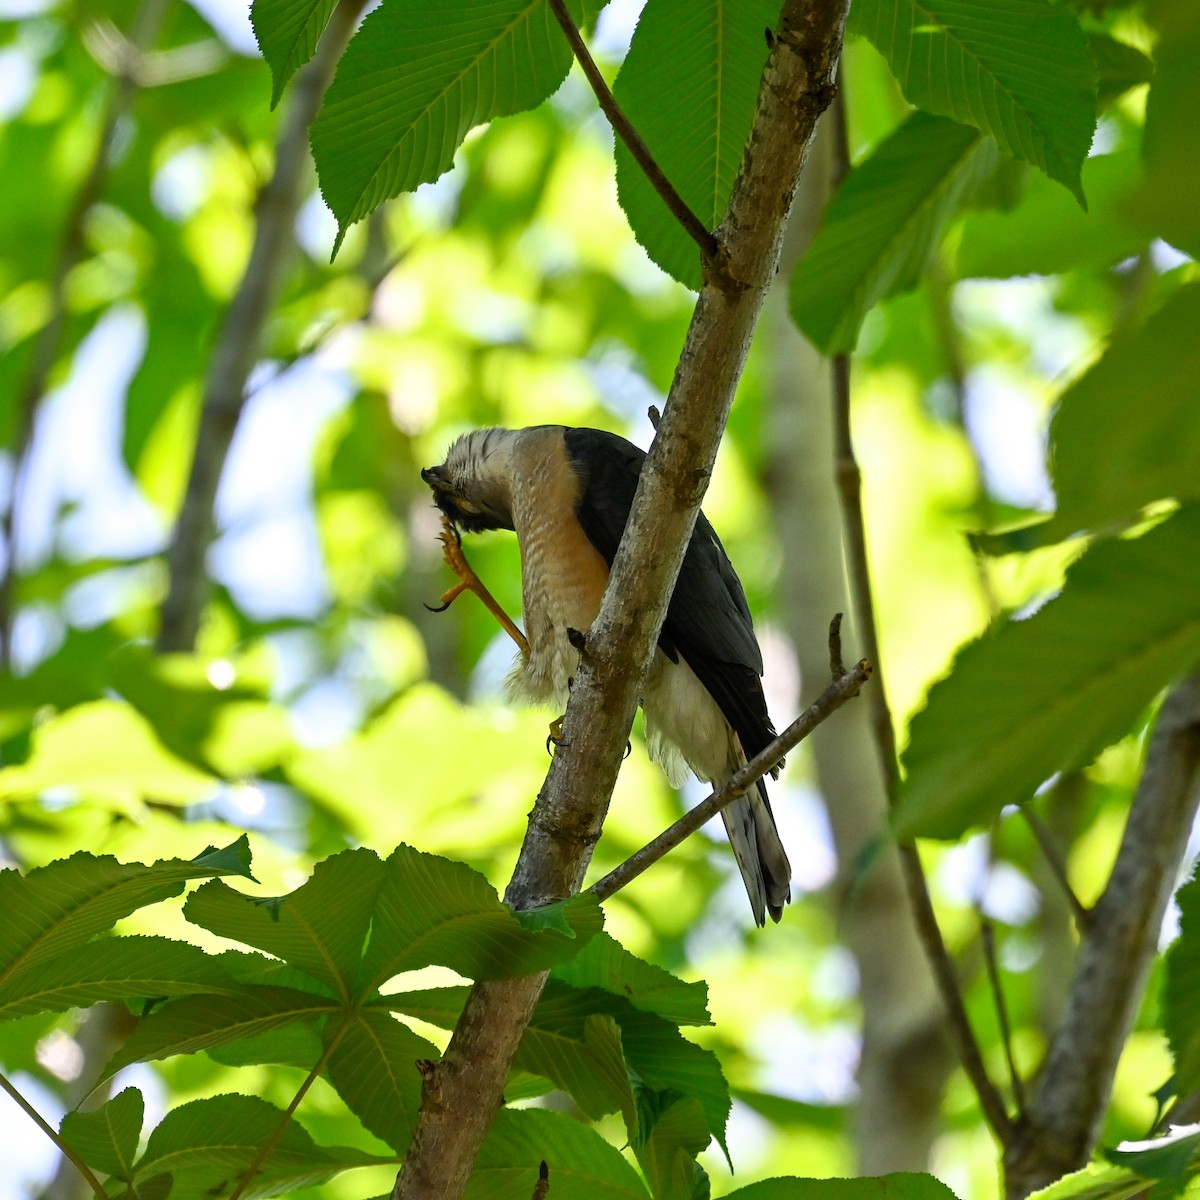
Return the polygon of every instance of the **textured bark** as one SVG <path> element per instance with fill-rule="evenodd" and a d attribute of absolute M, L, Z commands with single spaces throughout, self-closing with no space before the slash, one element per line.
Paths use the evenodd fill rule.
<path fill-rule="evenodd" d="M 867 707 L 855 704 L 838 719 L 816 730 L 810 740 L 840 866 L 834 900 L 840 911 L 839 928 L 857 963 L 863 1018 L 863 1043 L 858 1073 L 859 1095 L 855 1122 L 859 1172 L 869 1175 L 927 1169 L 929 1152 L 939 1127 L 941 1095 L 954 1061 L 942 1027 L 942 1008 L 937 988 L 912 920 L 895 850 L 879 855 L 864 873 L 856 867 L 865 848 L 886 831 L 888 801 Z M 846 639 L 849 656 L 861 652 L 844 571 L 841 512 L 834 477 L 833 403 L 829 365 L 795 327 L 787 311 L 786 283 L 792 271 L 785 265 L 763 321 L 770 338 L 769 431 L 769 488 L 782 555 L 778 608 L 797 653 L 803 685 L 823 679 L 826 668 L 824 628 L 833 612 L 847 613 Z M 810 240 L 832 184 L 832 147 L 824 125 L 800 188 L 784 253 L 785 263 L 794 262 Z"/>
<path fill-rule="evenodd" d="M 537 801 L 506 900 L 520 908 L 559 899 L 579 888 L 601 828 L 651 654 L 708 479 L 757 319 L 777 266 L 786 221 L 817 118 L 829 102 L 845 17 L 846 0 L 787 0 L 765 69 L 750 137 L 726 217 L 717 233 L 719 253 L 709 265 L 659 430 L 647 460 L 599 616 L 589 635 L 564 725 L 563 742 Z M 474 986 L 446 1054 L 430 1075 L 412 1146 L 393 1192 L 394 1200 L 455 1200 L 462 1193 L 486 1129 L 501 1102 L 503 1081 L 543 984 L 542 977 Z"/>
<path fill-rule="evenodd" d="M 339 59 L 355 27 L 364 0 L 340 0 L 311 61 L 296 76 L 276 146 L 274 173 L 257 200 L 254 243 L 242 280 L 226 314 L 209 367 L 195 449 L 186 492 L 167 555 L 169 579 L 168 594 L 162 608 L 157 645 L 161 652 L 192 650 L 209 590 L 205 559 L 214 533 L 214 506 L 222 471 L 244 406 L 248 378 L 260 354 L 265 329 L 295 244 L 294 226 L 309 172 L 308 131 Z"/>
<path fill-rule="evenodd" d="M 1166 906 L 1175 888 L 1200 798 L 1200 676 L 1192 676 L 1174 689 L 1163 704 L 1147 752 L 1146 761 L 1110 879 L 1088 922 L 1062 1019 L 1025 1116 L 1017 1122 L 1005 1154 L 1006 1192 L 1016 1200 L 1085 1164 L 1095 1144 L 1121 1051 L 1130 1032 L 1154 956 Z"/>

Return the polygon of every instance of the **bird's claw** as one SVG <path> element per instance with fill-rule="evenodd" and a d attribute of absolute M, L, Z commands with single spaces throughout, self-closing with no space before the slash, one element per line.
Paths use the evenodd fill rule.
<path fill-rule="evenodd" d="M 555 751 L 551 748 L 566 745 L 562 738 L 565 714 L 550 722 L 546 743 L 546 752 L 553 757 Z"/>

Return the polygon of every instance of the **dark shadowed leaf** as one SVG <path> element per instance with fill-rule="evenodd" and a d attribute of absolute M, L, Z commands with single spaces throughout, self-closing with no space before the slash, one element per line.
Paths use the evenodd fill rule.
<path fill-rule="evenodd" d="M 90 1167 L 123 1181 L 130 1178 L 141 1132 L 144 1113 L 143 1098 L 139 1090 L 130 1086 L 97 1108 L 88 1112 L 68 1112 L 62 1120 L 61 1135 Z"/>
<path fill-rule="evenodd" d="M 865 314 L 881 300 L 914 287 L 928 267 L 937 248 L 944 222 L 996 165 L 995 143 L 968 126 L 917 111 L 850 173 L 828 207 L 819 231 L 792 276 L 790 299 L 793 317 L 809 339 L 827 354 L 852 350 Z"/>
<path fill-rule="evenodd" d="M 1083 203 L 1080 169 L 1091 145 L 1096 113 L 1096 69 L 1080 24 L 1069 8 L 1043 0 L 1008 0 L 1001 6 L 989 0 L 860 0 L 851 7 L 851 29 L 866 36 L 886 58 L 907 99 L 916 107 L 972 126 L 992 136 L 1006 153 L 1035 165 L 1069 189 Z"/>
<path fill-rule="evenodd" d="M 259 987 L 228 996 L 200 995 L 171 1002 L 142 1019 L 136 1028 L 106 1067 L 103 1077 L 107 1078 L 128 1064 L 195 1052 L 242 1039 L 262 1036 L 291 1025 L 317 1021 L 339 1010 L 336 1001 L 307 992 L 277 987 Z"/>
<path fill-rule="evenodd" d="M 1168 497 L 1184 501 L 1200 498 L 1200 342 L 1200 283 L 1183 287 L 1140 328 L 1118 336 L 1102 359 L 1062 395 L 1051 424 L 1054 482 L 1059 504 L 1053 523 L 1060 535 L 1131 521 L 1145 505 Z"/>
<path fill-rule="evenodd" d="M 218 957 L 208 955 L 195 946 L 161 937 L 140 937 L 102 938 L 38 965 L 0 985 L 0 1021 L 44 1011 L 61 1011 L 105 1001 L 185 995 L 200 992 L 236 993 L 238 986 Z"/>
<path fill-rule="evenodd" d="M 1180 935 L 1167 955 L 1166 979 L 1163 1002 L 1165 1030 L 1175 1062 L 1175 1092 L 1180 1096 L 1200 1091 L 1200 1005 L 1195 1001 L 1200 994 L 1200 881 L 1194 880 L 1180 889 L 1177 898 L 1180 910 Z"/>
<path fill-rule="evenodd" d="M 345 851 L 317 864 L 310 879 L 293 893 L 265 901 L 241 894 L 222 884 L 206 885 L 190 897 L 184 911 L 188 919 L 219 935 L 257 947 L 297 967 L 334 990 L 344 1000 L 351 999 L 373 910 L 382 881 L 383 866 L 373 851 L 363 848 Z"/>
<path fill-rule="evenodd" d="M 438 1048 L 383 1010 L 363 1010 L 350 1020 L 328 1062 L 327 1071 L 330 1081 L 348 1107 L 369 1131 L 400 1153 L 405 1151 L 410 1140 L 421 1098 L 421 1078 L 415 1063 L 423 1059 L 435 1061 L 441 1056 Z"/>
<path fill-rule="evenodd" d="M 1100 750 L 1126 733 L 1157 693 L 1200 661 L 1200 507 L 1184 510 L 1137 539 L 1099 543 L 1070 569 L 1061 594 L 1027 620 L 1005 622 L 959 652 L 950 675 L 931 689 L 925 709 L 915 716 L 904 761 L 907 773 L 895 822 L 898 836 L 958 837 L 971 826 L 989 822 L 1005 804 L 1025 802 L 1055 772 L 1085 765 Z"/>
<path fill-rule="evenodd" d="M 435 964 L 446 966 L 472 979 L 508 978 L 548 968 L 571 958 L 587 940 L 602 928 L 603 917 L 597 902 L 585 893 L 564 904 L 561 915 L 573 932 L 572 937 L 556 931 L 557 919 L 546 929 L 529 929 L 500 899 L 484 877 L 464 865 L 401 845 L 386 861 L 369 944 L 364 961 L 364 995 L 400 972 Z"/>
<path fill-rule="evenodd" d="M 33 870 L 23 877 L 15 871 L 0 872 L 0 910 L 6 917 L 0 924 L 0 986 L 7 987 L 27 972 L 52 963 L 60 955 L 74 950 L 139 908 L 178 894 L 189 880 L 227 874 L 248 875 L 248 844 L 245 835 L 225 850 L 208 849 L 196 861 L 166 860 L 150 865 L 118 863 L 113 857 L 80 853 Z"/>

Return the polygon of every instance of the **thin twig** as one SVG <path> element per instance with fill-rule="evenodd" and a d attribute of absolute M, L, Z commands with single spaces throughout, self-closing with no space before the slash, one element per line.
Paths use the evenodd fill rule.
<path fill-rule="evenodd" d="M 94 1174 L 87 1165 L 53 1127 L 49 1125 L 7 1078 L 0 1072 L 0 1088 L 8 1094 L 14 1101 L 41 1129 L 57 1147 L 62 1154 L 73 1164 L 101 1200 L 109 1200 L 108 1194 Z"/>
<path fill-rule="evenodd" d="M 1071 886 L 1064 861 L 1044 824 L 1028 804 L 1022 804 L 1019 809 L 1036 841 L 1048 866 L 1059 884 L 1066 898 L 1081 932 L 1088 929 L 1092 915 L 1090 910 L 1081 902 Z"/>
<path fill-rule="evenodd" d="M 986 1120 L 1002 1144 L 1007 1141 L 1012 1126 L 1001 1095 L 988 1074 L 978 1042 L 969 1019 L 953 963 L 942 937 L 916 845 L 902 842 L 897 848 L 916 925 L 941 993 L 951 1037 L 965 1071 L 977 1095 Z M 854 452 L 850 418 L 850 359 L 843 353 L 832 360 L 836 476 L 843 508 L 847 546 L 847 564 L 866 656 L 877 665 L 880 661 L 861 495 L 861 475 Z M 900 784 L 893 722 L 882 677 L 869 697 L 872 724 L 882 766 L 889 807 L 895 807 Z M 844 110 L 840 97 L 834 103 L 836 175 L 845 175 L 850 165 Z"/>
<path fill-rule="evenodd" d="M 836 679 L 845 673 L 841 637 L 841 629 L 844 613 L 838 612 L 832 619 L 829 627 L 828 638 L 828 647 L 831 676 Z"/>
<path fill-rule="evenodd" d="M 539 1171 L 539 1176 L 532 1193 L 531 1200 L 545 1200 L 549 1192 L 549 1172 L 548 1163 L 544 1160 L 540 1162 Z"/>
<path fill-rule="evenodd" d="M 831 683 L 817 700 L 798 718 L 752 759 L 733 774 L 725 783 L 649 843 L 588 889 L 600 900 L 607 899 L 684 841 L 724 808 L 737 799 L 783 759 L 794 747 L 834 712 L 855 696 L 872 673 L 871 663 L 862 660 Z"/>
<path fill-rule="evenodd" d="M 621 139 L 651 184 L 678 222 L 699 247 L 705 259 L 715 257 L 718 247 L 717 239 L 689 207 L 659 166 L 643 140 L 619 106 L 591 55 L 563 0 L 548 0 L 551 8 L 616 135 Z"/>
<path fill-rule="evenodd" d="M 295 244 L 294 226 L 309 165 L 308 131 L 346 43 L 356 27 L 363 0 L 340 0 L 310 62 L 298 73 L 275 146 L 275 170 L 257 200 L 255 235 L 246 269 L 226 314 L 209 363 L 200 421 L 186 491 L 167 553 L 168 591 L 162 607 L 156 648 L 164 652 L 193 650 L 208 592 L 205 558 L 214 533 L 214 505 L 224 465 L 246 401 L 247 381 L 260 353 L 264 330 Z"/>
<path fill-rule="evenodd" d="M 334 1033 L 319 1059 L 310 1071 L 275 1127 L 258 1150 L 254 1158 L 243 1173 L 228 1200 L 240 1200 L 271 1152 L 280 1140 L 300 1103 L 327 1064 L 348 1028 L 348 1018 L 345 1018 Z"/>
<path fill-rule="evenodd" d="M 1026 1110 L 1023 1082 L 1016 1066 L 1007 1006 L 997 961 L 994 926 L 991 921 L 981 916 L 981 935 L 988 976 L 1010 1077 L 1012 1092 L 1019 1116 L 1024 1117 Z"/>

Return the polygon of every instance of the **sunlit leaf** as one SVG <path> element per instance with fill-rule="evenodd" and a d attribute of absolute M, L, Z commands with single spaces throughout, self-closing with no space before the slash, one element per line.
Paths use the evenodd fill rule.
<path fill-rule="evenodd" d="M 1046 0 L 1008 0 L 1001 6 L 986 0 L 862 0 L 851 7 L 851 29 L 867 36 L 886 58 L 907 99 L 917 107 L 971 126 L 991 135 L 1008 154 L 1034 164 L 1070 190 L 1083 203 L 1080 169 L 1091 145 L 1096 113 L 1096 72 L 1083 31 L 1070 9 Z"/>
<path fill-rule="evenodd" d="M 1117 336 L 1102 360 L 1063 394 L 1052 420 L 1053 471 L 1058 508 L 1053 525 L 1062 534 L 1128 522 L 1146 505 L 1168 497 L 1184 501 L 1200 498 L 1200 344 L 1194 334 L 1200 327 L 1200 283 L 1183 287 L 1140 328 Z"/>
<path fill-rule="evenodd" d="M 791 285 L 791 310 L 796 323 L 827 354 L 852 350 L 864 315 L 879 301 L 915 286 L 933 259 L 944 222 L 996 165 L 995 143 L 967 126 L 916 111 L 848 176 L 830 204 L 818 233 L 795 269 Z"/>
<path fill-rule="evenodd" d="M 766 31 L 776 28 L 781 0 L 748 0 L 732 5 L 720 0 L 660 0 L 643 8 L 632 42 L 614 88 L 615 97 L 673 186 L 707 229 L 715 229 L 724 214 L 749 133 L 768 45 Z M 620 139 L 616 140 L 617 194 L 638 240 L 661 269 L 693 289 L 700 288 L 700 250 L 666 206 Z"/>
<path fill-rule="evenodd" d="M 74 950 L 139 908 L 178 894 L 189 880 L 231 873 L 246 874 L 245 859 L 234 847 L 245 848 L 245 835 L 224 851 L 206 851 L 199 861 L 165 860 L 151 865 L 118 863 L 114 858 L 80 853 L 33 870 L 23 877 L 15 871 L 0 871 L 0 912 L 7 914 L 0 924 L 0 986 L 8 987 L 25 974 L 52 963 L 59 956 Z"/>
<path fill-rule="evenodd" d="M 323 195 L 340 224 L 339 243 L 347 228 L 386 199 L 436 179 L 451 166 L 454 152 L 470 129 L 484 121 L 536 106 L 560 85 L 571 63 L 571 51 L 544 0 L 417 0 L 411 3 L 380 6 L 368 15 L 347 49 L 312 130 L 312 143 Z"/>
<path fill-rule="evenodd" d="M 141 1132 L 144 1113 L 143 1098 L 139 1090 L 130 1086 L 90 1112 L 68 1112 L 62 1120 L 61 1135 L 90 1167 L 121 1180 L 130 1178 Z"/>
<path fill-rule="evenodd" d="M 899 836 L 959 837 L 969 827 L 989 822 L 1005 804 L 1025 802 L 1055 772 L 1083 766 L 1100 750 L 1126 733 L 1157 693 L 1200 661 L 1200 507 L 1184 510 L 1137 539 L 1099 543 L 1070 569 L 1062 593 L 1027 620 L 1007 621 L 961 651 L 949 676 L 931 689 L 925 709 L 913 719 L 900 804 L 894 823 Z"/>

